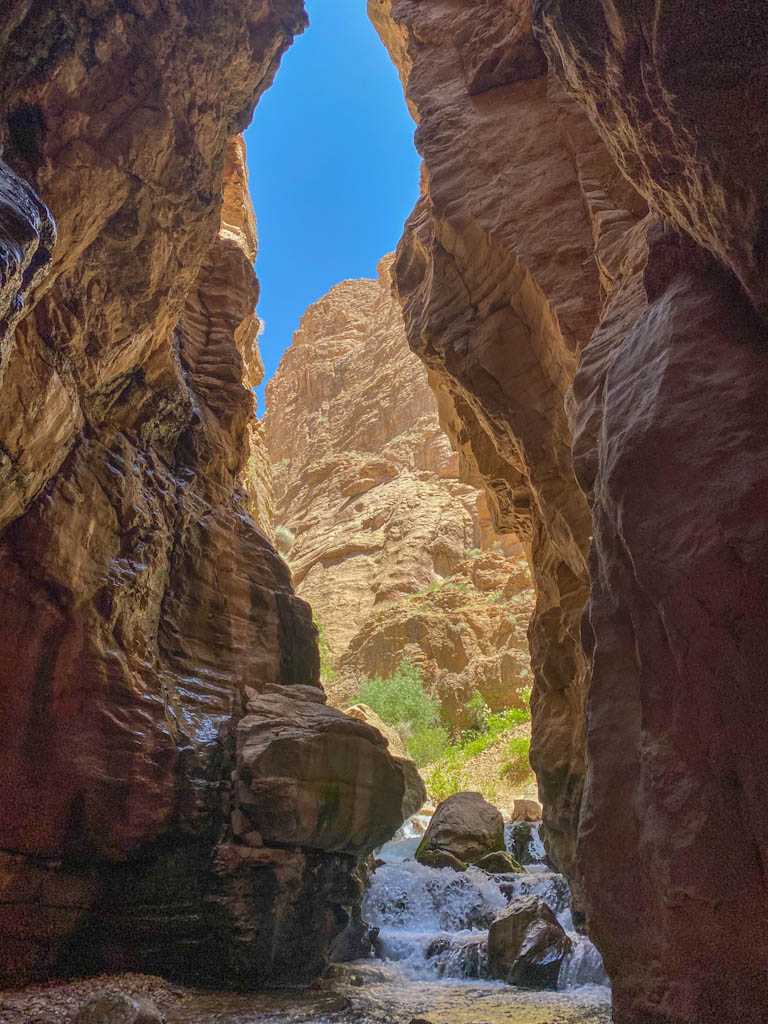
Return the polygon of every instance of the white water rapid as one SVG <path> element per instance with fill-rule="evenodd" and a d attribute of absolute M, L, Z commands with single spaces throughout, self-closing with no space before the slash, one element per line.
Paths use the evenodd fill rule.
<path fill-rule="evenodd" d="M 363 907 L 364 920 L 379 928 L 377 951 L 382 961 L 396 964 L 402 975 L 411 980 L 486 979 L 488 926 L 515 897 L 534 894 L 549 906 L 572 941 L 572 949 L 562 963 L 557 989 L 574 989 L 586 986 L 609 986 L 600 955 L 591 941 L 575 932 L 569 906 L 570 894 L 566 878 L 551 871 L 544 859 L 546 855 L 537 825 L 527 826 L 525 874 L 488 875 L 474 867 L 458 874 L 449 868 L 436 869 L 421 865 L 413 859 L 423 825 L 407 823 L 399 837 L 377 851 L 381 863 L 371 879 Z M 507 829 L 507 844 L 515 853 L 511 829 Z"/>

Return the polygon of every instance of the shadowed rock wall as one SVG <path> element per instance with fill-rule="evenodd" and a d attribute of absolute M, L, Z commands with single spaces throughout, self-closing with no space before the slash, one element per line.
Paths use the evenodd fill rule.
<path fill-rule="evenodd" d="M 765 260 L 768 12 L 760 3 L 606 4 L 597 0 L 471 3 L 370 0 L 369 9 L 402 74 L 425 162 L 423 194 L 398 251 L 395 280 L 408 323 L 409 341 L 455 398 L 454 430 L 475 456 L 500 514 L 527 518 L 540 607 L 530 635 L 537 673 L 533 758 L 540 777 L 550 848 L 572 878 L 614 983 L 615 1019 L 623 1024 L 699 1024 L 761 1021 L 766 1003 L 765 805 L 766 555 L 763 524 L 768 472 L 765 413 Z M 582 639 L 592 679 L 590 687 L 577 629 L 587 581 L 584 562 L 591 533 L 590 584 Z M 532 23 L 551 70 L 535 57 Z M 574 473 L 591 507 L 591 518 L 574 485 Z"/>
<path fill-rule="evenodd" d="M 764 1020 L 767 1002 L 768 908 L 765 867 L 768 845 L 765 667 L 767 662 L 768 546 L 765 529 L 768 468 L 765 223 L 768 216 L 768 10 L 756 2 L 655 5 L 538 2 L 534 4 L 538 32 L 557 75 L 580 100 L 618 163 L 661 217 L 649 227 L 644 252 L 625 259 L 626 281 L 582 358 L 574 386 L 577 474 L 592 506 L 591 589 L 584 634 L 594 673 L 588 708 L 588 777 L 579 839 L 591 931 L 603 950 L 614 981 L 616 1019 L 630 1024 Z"/>
<path fill-rule="evenodd" d="M 0 167 L 0 624 L 0 927 L 3 943 L 0 985 L 80 970 L 139 968 L 214 983 L 248 985 L 308 979 L 321 969 L 328 946 L 360 895 L 350 873 L 357 859 L 398 826 L 408 810 L 406 766 L 391 759 L 378 733 L 323 705 L 316 637 L 308 606 L 293 594 L 287 568 L 247 512 L 241 481 L 254 445 L 252 382 L 258 374 L 254 219 L 247 193 L 243 146 L 236 138 L 305 17 L 299 0 L 215 3 L 9 5 L 0 31 L 0 135 L 5 163 Z M 283 763 L 285 718 L 301 723 L 288 744 L 294 773 Z M 322 774 L 329 744 L 335 752 L 332 780 Z M 293 823 L 283 834 L 275 820 Z"/>
<path fill-rule="evenodd" d="M 571 468 L 571 432 L 564 404 L 579 354 L 599 317 L 602 298 L 609 286 L 608 244 L 640 215 L 644 205 L 620 178 L 586 118 L 548 75 L 543 54 L 533 38 L 528 5 L 444 0 L 426 6 L 407 0 L 370 0 L 370 16 L 399 67 L 409 105 L 417 121 L 416 144 L 423 158 L 422 197 L 406 226 L 396 259 L 393 279 L 403 307 L 410 345 L 424 360 L 452 408 L 442 417 L 466 460 L 484 482 L 497 525 L 518 534 L 526 543 L 538 594 L 529 633 L 534 675 L 532 760 L 539 777 L 549 849 L 571 880 L 578 908 L 581 904 L 576 838 L 584 773 L 583 737 L 587 666 L 579 637 L 580 616 L 587 594 L 588 507 Z"/>

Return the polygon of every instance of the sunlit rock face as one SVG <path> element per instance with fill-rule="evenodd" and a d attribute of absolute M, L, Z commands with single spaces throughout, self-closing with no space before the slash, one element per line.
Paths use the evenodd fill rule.
<path fill-rule="evenodd" d="M 478 477 L 454 451 L 441 425 L 441 395 L 432 392 L 424 366 L 408 347 L 401 308 L 392 295 L 390 256 L 380 262 L 378 280 L 343 281 L 308 309 L 267 390 L 266 439 L 274 464 L 276 518 L 296 535 L 289 557 L 297 593 L 310 602 L 336 664 L 333 682 L 328 684 L 329 699 L 342 708 L 358 698 L 362 679 L 393 674 L 405 656 L 420 670 L 426 689 L 439 699 L 444 720 L 462 728 L 472 724 L 464 705 L 477 690 L 495 711 L 524 701 L 518 692 L 530 682 L 526 631 L 532 600 L 530 574 L 516 536 L 494 533 Z"/>
<path fill-rule="evenodd" d="M 768 904 L 764 864 L 768 843 L 765 676 L 768 587 L 765 515 L 768 480 L 765 331 L 766 257 L 768 15 L 763 4 L 616 5 L 536 2 L 537 28 L 557 73 L 584 105 L 618 162 L 667 222 L 653 226 L 643 247 L 625 259 L 625 283 L 583 356 L 574 386 L 577 473 L 593 507 L 592 586 L 584 635 L 594 671 L 588 715 L 589 770 L 580 841 L 590 925 L 614 980 L 616 1019 L 630 1023 L 762 1021 L 768 1001 Z"/>
<path fill-rule="evenodd" d="M 49 9 L 11 3 L 0 31 L 0 128 L 4 162 L 0 167 L 0 666 L 0 929 L 3 934 L 0 985 L 84 970 L 136 968 L 219 984 L 257 985 L 310 978 L 322 968 L 328 944 L 361 894 L 350 874 L 357 856 L 401 823 L 409 780 L 368 728 L 329 709 L 304 716 L 299 748 L 315 752 L 327 731 L 344 730 L 345 793 L 328 794 L 317 755 L 280 797 L 287 819 L 294 803 L 309 824 L 301 835 L 260 834 L 239 807 L 252 791 L 269 804 L 269 751 L 242 776 L 237 727 L 259 694 L 278 717 L 286 688 L 312 707 L 320 700 L 318 649 L 309 609 L 292 591 L 289 571 L 248 512 L 269 528 L 269 486 L 250 388 L 261 372 L 256 340 L 255 222 L 247 194 L 243 145 L 236 137 L 305 16 L 298 0 L 214 4 L 142 3 L 96 9 L 66 2 Z M 313 845 L 312 814 L 332 828 L 332 840 Z M 249 498 L 240 486 L 255 455 L 259 462 Z M 360 774 L 387 792 L 380 806 Z"/>
<path fill-rule="evenodd" d="M 564 406 L 579 354 L 599 319 L 601 303 L 617 272 L 616 242 L 643 212 L 643 203 L 623 181 L 586 118 L 547 74 L 545 58 L 532 35 L 528 5 L 443 0 L 425 6 L 408 0 L 370 0 L 370 15 L 400 70 L 410 108 L 418 123 L 416 142 L 424 160 L 422 197 L 406 226 L 395 263 L 394 280 L 404 310 L 410 345 L 425 361 L 451 409 L 444 419 L 465 459 L 483 479 L 497 525 L 514 531 L 526 540 L 537 590 L 537 604 L 529 633 L 535 679 L 532 757 L 541 785 L 549 850 L 572 880 L 576 901 L 581 901 L 575 842 L 584 774 L 583 727 L 588 665 L 580 643 L 580 617 L 587 593 L 588 506 L 573 474 L 570 427 Z"/>
<path fill-rule="evenodd" d="M 459 461 L 439 425 L 436 404 L 423 368 L 407 347 L 400 307 L 391 296 L 390 257 L 381 260 L 379 280 L 344 280 L 307 310 L 267 389 L 266 438 L 273 465 L 277 519 L 296 535 L 290 558 L 294 583 L 324 627 L 324 637 L 335 655 L 342 653 L 360 626 L 378 605 L 427 587 L 450 573 L 479 538 L 475 489 L 459 481 Z"/>

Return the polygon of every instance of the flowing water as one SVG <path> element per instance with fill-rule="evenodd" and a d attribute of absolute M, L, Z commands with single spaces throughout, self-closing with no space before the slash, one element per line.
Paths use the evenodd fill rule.
<path fill-rule="evenodd" d="M 408 1024 L 415 1019 L 441 1024 L 610 1024 L 610 991 L 599 954 L 589 940 L 574 933 L 569 907 L 569 891 L 564 877 L 549 870 L 536 825 L 526 848 L 526 874 L 490 877 L 474 867 L 462 873 L 422 866 L 412 858 L 428 819 L 407 823 L 395 839 L 377 851 L 381 862 L 369 885 L 364 904 L 364 919 L 379 929 L 377 959 L 333 966 L 328 977 L 306 992 L 266 996 L 198 995 L 184 1008 L 178 1024 Z M 548 904 L 572 939 L 573 947 L 561 968 L 558 991 L 530 991 L 486 979 L 488 925 L 516 895 L 535 894 Z"/>

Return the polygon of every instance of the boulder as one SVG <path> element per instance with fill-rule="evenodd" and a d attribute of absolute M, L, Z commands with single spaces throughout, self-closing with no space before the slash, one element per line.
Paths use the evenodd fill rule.
<path fill-rule="evenodd" d="M 466 863 L 474 863 L 490 852 L 505 851 L 503 818 L 499 811 L 477 792 L 461 792 L 452 795 L 440 804 L 432 817 L 426 832 L 414 855 L 419 862 L 426 863 L 424 857 L 430 851 L 440 850 L 449 853 Z"/>
<path fill-rule="evenodd" d="M 512 815 L 512 821 L 536 822 L 542 820 L 542 805 L 536 800 L 527 798 L 515 799 Z"/>
<path fill-rule="evenodd" d="M 363 703 L 358 703 L 344 709 L 345 714 L 369 725 L 375 729 L 387 740 L 390 753 L 394 756 L 408 760 L 408 754 L 405 744 L 396 729 L 386 723 L 367 705 Z"/>
<path fill-rule="evenodd" d="M 250 824 L 248 831 L 258 832 L 267 845 L 274 842 L 363 857 L 392 836 L 403 820 L 421 806 L 426 793 L 413 763 L 390 756 L 385 739 L 376 729 L 325 704 L 294 698 L 289 687 L 273 687 L 271 693 L 253 697 L 247 704 L 248 713 L 237 725 L 237 799 L 239 808 Z"/>
<path fill-rule="evenodd" d="M 360 905 L 354 905 L 351 909 L 348 920 L 342 931 L 337 935 L 332 944 L 329 955 L 330 963 L 343 963 L 370 957 L 374 949 L 374 944 L 379 934 L 379 928 L 369 926 L 362 918 L 362 911 Z"/>
<path fill-rule="evenodd" d="M 403 773 L 405 788 L 402 804 L 403 821 L 420 811 L 426 797 L 426 789 L 422 778 L 414 762 L 408 758 L 396 758 L 392 758 L 400 767 Z"/>
<path fill-rule="evenodd" d="M 488 970 L 491 977 L 522 987 L 555 990 L 564 956 L 571 951 L 571 942 L 550 908 L 535 896 L 523 896 L 515 900 L 490 925 L 488 937 Z"/>
<path fill-rule="evenodd" d="M 521 865 L 510 853 L 502 851 L 495 851 L 484 856 L 475 862 L 475 866 L 490 874 L 519 873 L 524 873 L 524 869 Z"/>
<path fill-rule="evenodd" d="M 511 824 L 508 831 L 507 840 L 507 846 L 512 856 L 522 865 L 527 865 L 545 862 L 546 854 L 539 833 L 537 823 L 528 821 L 518 821 Z"/>
<path fill-rule="evenodd" d="M 106 991 L 95 995 L 80 1007 L 75 1018 L 75 1024 L 164 1024 L 165 1019 L 156 1006 L 149 1000 L 142 998 L 135 999 L 116 991 Z"/>

